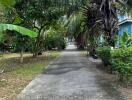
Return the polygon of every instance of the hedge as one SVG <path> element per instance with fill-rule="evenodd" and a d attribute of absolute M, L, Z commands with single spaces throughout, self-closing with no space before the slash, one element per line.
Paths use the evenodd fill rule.
<path fill-rule="evenodd" d="M 108 46 L 109 47 L 105 46 L 104 47 L 100 47 L 96 50 L 97 54 L 102 60 L 104 65 L 107 66 L 110 64 L 110 60 L 111 54 L 110 55 L 111 48 Z"/>
<path fill-rule="evenodd" d="M 120 80 L 122 80 L 126 79 L 124 80 L 128 79 L 126 80 L 130 79 L 128 78 L 132 76 L 132 47 L 128 47 L 130 48 L 122 48 L 116 49 L 111 51 L 111 61 L 110 61 L 113 68 L 114 70 L 115 68 L 116 72 L 117 70 L 120 76 Z"/>
<path fill-rule="evenodd" d="M 130 47 L 119 48 L 117 49 L 111 50 L 110 47 L 101 47 L 97 49 L 97 53 L 98 55 L 102 60 L 102 61 L 106 67 L 107 66 L 110 65 L 111 69 L 118 72 L 120 77 L 119 76 L 120 80 L 129 80 L 129 78 L 132 78 L 132 46 Z"/>

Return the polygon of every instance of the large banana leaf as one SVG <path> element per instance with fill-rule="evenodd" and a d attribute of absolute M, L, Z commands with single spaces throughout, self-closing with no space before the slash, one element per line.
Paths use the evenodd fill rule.
<path fill-rule="evenodd" d="M 5 6 L 13 6 L 15 4 L 15 0 L 0 0 L 0 4 L 1 4 Z"/>
<path fill-rule="evenodd" d="M 126 32 L 124 32 L 122 36 L 120 38 L 120 43 L 122 44 L 126 44 L 126 42 L 128 39 L 128 33 Z"/>
<path fill-rule="evenodd" d="M 124 32 L 122 36 L 120 38 L 120 44 L 122 45 L 131 46 L 132 44 L 132 35 L 127 33 L 128 32 Z"/>
<path fill-rule="evenodd" d="M 23 35 L 26 35 L 33 38 L 36 37 L 37 37 L 37 33 L 26 28 L 20 26 L 9 24 L 0 24 L 0 29 L 1 33 L 3 31 L 9 30 L 18 32 Z"/>

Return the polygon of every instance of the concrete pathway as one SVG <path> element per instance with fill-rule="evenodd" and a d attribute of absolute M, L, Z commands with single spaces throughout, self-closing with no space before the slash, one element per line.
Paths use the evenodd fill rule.
<path fill-rule="evenodd" d="M 71 45 L 67 47 L 67 48 L 58 59 L 48 66 L 46 70 L 29 84 L 21 93 L 18 97 L 17 99 L 20 100 L 125 100 L 120 94 L 120 93 L 115 90 L 103 76 L 104 74 L 95 67 L 95 65 L 94 65 L 84 57 L 80 56 L 80 52 L 76 50 L 74 45 Z"/>

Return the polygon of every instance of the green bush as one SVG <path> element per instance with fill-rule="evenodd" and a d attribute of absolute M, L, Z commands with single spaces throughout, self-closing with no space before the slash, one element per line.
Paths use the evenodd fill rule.
<path fill-rule="evenodd" d="M 131 75 L 132 77 L 132 46 L 128 48 L 122 48 L 116 49 L 112 51 L 111 52 L 111 64 L 114 70 L 115 69 L 120 75 L 120 79 L 123 80 L 125 78 L 126 79 L 130 77 Z"/>
<path fill-rule="evenodd" d="M 111 72 L 112 71 L 117 71 L 119 76 L 119 79 L 122 81 L 126 81 L 126 82 L 130 79 L 132 78 L 132 46 L 129 47 L 127 48 L 128 47 L 120 48 L 112 50 L 111 49 L 110 47 L 101 47 L 97 49 L 97 53 L 98 55 L 102 60 L 104 64 L 104 65 L 108 66 L 106 65 L 110 65 Z"/>
<path fill-rule="evenodd" d="M 104 46 L 106 47 L 101 47 L 97 48 L 96 52 L 97 50 L 97 54 L 102 60 L 104 65 L 106 66 L 110 64 L 110 60 L 111 54 L 110 55 L 111 48 L 108 46 Z"/>
<path fill-rule="evenodd" d="M 51 50 L 56 48 L 60 50 L 63 49 L 65 49 L 66 45 L 66 42 L 64 38 L 64 34 L 56 31 L 52 29 L 51 29 L 46 33 L 45 40 L 45 45 L 48 50 Z"/>

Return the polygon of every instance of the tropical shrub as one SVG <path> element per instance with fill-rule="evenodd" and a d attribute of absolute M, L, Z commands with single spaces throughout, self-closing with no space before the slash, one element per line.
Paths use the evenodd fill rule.
<path fill-rule="evenodd" d="M 26 36 L 22 36 L 17 34 L 17 35 L 12 38 L 14 39 L 12 44 L 13 48 L 13 50 L 11 51 L 15 52 L 19 52 L 23 49 L 24 52 L 28 51 L 32 52 L 30 50 L 30 45 L 31 47 L 30 43 L 32 38 Z"/>
<path fill-rule="evenodd" d="M 126 47 L 132 46 L 132 35 L 127 33 L 128 32 L 124 32 L 122 36 L 120 38 L 120 44 L 123 48 L 123 46 L 128 46 Z"/>
<path fill-rule="evenodd" d="M 18 43 L 18 46 L 20 50 L 20 62 L 22 63 L 23 62 L 23 58 L 24 46 L 20 45 L 23 44 L 24 44 L 23 41 L 24 40 L 23 36 L 27 36 L 31 38 L 33 38 L 37 37 L 37 33 L 28 29 L 24 27 L 19 26 L 11 24 L 0 24 L 0 32 L 7 31 L 8 30 L 12 31 L 16 31 L 16 33 L 20 33 L 21 35 L 21 39 Z"/>
<path fill-rule="evenodd" d="M 51 50 L 56 48 L 57 49 L 62 50 L 60 49 L 65 49 L 66 45 L 66 42 L 64 38 L 64 34 L 56 31 L 56 30 L 51 29 L 47 31 L 46 34 L 45 39 L 45 43 L 46 49 Z"/>
<path fill-rule="evenodd" d="M 106 46 L 102 47 L 97 48 L 96 52 L 97 50 L 97 54 L 102 60 L 104 65 L 107 66 L 110 64 L 110 60 L 111 54 L 110 55 L 111 48 L 109 46 Z"/>
<path fill-rule="evenodd" d="M 132 46 L 128 48 L 122 48 L 116 49 L 111 51 L 111 64 L 113 68 L 114 69 L 119 73 L 120 79 L 121 80 L 127 79 L 128 80 L 131 75 L 132 77 Z"/>

